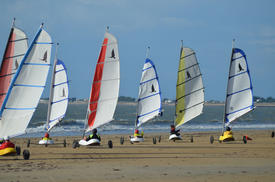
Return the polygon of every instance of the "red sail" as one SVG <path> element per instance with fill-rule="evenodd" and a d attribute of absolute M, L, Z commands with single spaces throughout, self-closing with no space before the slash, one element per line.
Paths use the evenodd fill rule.
<path fill-rule="evenodd" d="M 13 62 L 14 50 L 15 43 L 14 41 L 16 37 L 16 35 L 13 30 L 14 30 L 12 27 L 10 34 L 5 51 L 3 59 L 2 58 L 2 63 L 0 71 L 0 108 L 1 108 L 5 98 L 6 94 L 8 91 L 11 82 L 12 74 L 13 76 L 12 71 Z"/>
<path fill-rule="evenodd" d="M 100 93 L 101 82 L 102 78 L 104 65 L 106 52 L 108 40 L 106 37 L 103 42 L 103 43 L 100 54 L 98 60 L 94 76 L 90 98 L 89 109 L 90 110 L 88 118 L 88 124 L 90 128 L 93 126 L 95 120 L 97 108 L 98 101 Z"/>

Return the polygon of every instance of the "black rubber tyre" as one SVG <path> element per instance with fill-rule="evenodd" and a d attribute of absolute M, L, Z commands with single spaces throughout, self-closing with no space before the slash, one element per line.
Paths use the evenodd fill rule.
<path fill-rule="evenodd" d="M 243 136 L 243 143 L 246 144 L 247 142 L 246 136 Z"/>
<path fill-rule="evenodd" d="M 193 143 L 194 142 L 193 137 L 192 135 L 190 138 L 190 142 Z"/>
<path fill-rule="evenodd" d="M 121 137 L 120 140 L 120 144 L 123 145 L 124 143 L 124 137 Z"/>
<path fill-rule="evenodd" d="M 31 147 L 30 146 L 30 139 L 28 139 L 27 144 L 27 148 Z"/>
<path fill-rule="evenodd" d="M 24 150 L 23 153 L 23 157 L 25 160 L 29 160 L 30 156 L 30 154 L 29 150 Z"/>
<path fill-rule="evenodd" d="M 159 136 L 158 141 L 160 144 L 161 140 L 161 136 Z"/>
<path fill-rule="evenodd" d="M 72 144 L 72 148 L 74 148 L 74 149 L 78 147 L 78 143 L 75 139 Z"/>
<path fill-rule="evenodd" d="M 64 139 L 63 144 L 64 148 L 66 148 L 67 142 L 66 144 L 66 139 Z"/>
<path fill-rule="evenodd" d="M 271 137 L 274 138 L 275 134 L 274 130 L 273 132 L 272 130 Z"/>
<path fill-rule="evenodd" d="M 15 148 L 16 150 L 16 154 L 19 155 L 21 154 L 21 150 L 20 146 L 16 146 Z"/>
<path fill-rule="evenodd" d="M 45 147 L 48 147 L 48 144 L 46 142 Z"/>
<path fill-rule="evenodd" d="M 157 142 L 155 137 L 153 137 L 153 144 L 157 144 L 155 143 Z"/>
<path fill-rule="evenodd" d="M 214 142 L 214 137 L 212 136 L 210 136 L 210 143 L 213 144 Z"/>
<path fill-rule="evenodd" d="M 108 142 L 108 146 L 109 148 L 113 148 L 113 143 L 110 139 Z"/>

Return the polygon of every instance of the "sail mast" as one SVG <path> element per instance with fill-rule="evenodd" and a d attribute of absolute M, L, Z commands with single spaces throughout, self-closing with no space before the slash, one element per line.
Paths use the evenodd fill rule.
<path fill-rule="evenodd" d="M 50 88 L 50 92 L 48 104 L 47 120 L 46 125 L 48 132 L 49 130 L 49 124 L 51 112 L 51 107 L 53 99 L 53 93 L 55 78 L 56 67 L 57 59 L 57 55 L 59 43 L 57 43 L 56 48 L 54 62 L 52 70 L 51 81 Z"/>
<path fill-rule="evenodd" d="M 228 85 L 227 83 L 226 95 L 225 98 L 224 113 L 223 123 L 222 134 L 224 131 L 225 127 L 226 113 L 227 100 L 227 96 L 228 92 L 227 94 Z M 230 60 L 230 64 L 228 74 L 228 82 L 229 80 L 230 74 L 230 70 L 231 68 L 233 55 L 234 53 L 235 39 L 233 39 L 232 42 L 232 51 Z"/>

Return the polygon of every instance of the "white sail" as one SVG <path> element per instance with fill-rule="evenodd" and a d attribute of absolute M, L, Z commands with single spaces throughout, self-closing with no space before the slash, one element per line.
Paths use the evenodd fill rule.
<path fill-rule="evenodd" d="M 229 73 L 227 88 L 226 102 L 225 105 L 225 114 L 224 121 L 226 125 L 246 113 L 252 110 L 254 107 L 253 97 L 252 84 L 245 53 L 240 49 L 236 48 L 233 48 L 232 53 L 230 66 Z"/>
<path fill-rule="evenodd" d="M 113 120 L 113 117 L 117 103 L 119 91 L 120 75 L 120 67 L 118 49 L 118 44 L 116 38 L 110 33 L 106 32 L 104 38 L 97 64 L 94 76 L 93 84 L 92 85 L 92 89 L 89 101 L 87 117 L 87 125 L 86 132 L 98 127 L 109 122 Z"/>
<path fill-rule="evenodd" d="M 144 65 L 140 82 L 138 100 L 138 107 L 137 114 L 136 127 L 139 127 L 140 125 L 157 116 L 161 113 L 162 108 L 161 103 L 161 94 L 158 77 L 154 63 L 149 59 L 147 58 Z"/>
<path fill-rule="evenodd" d="M 192 49 L 188 48 L 183 48 L 182 46 L 181 51 L 181 55 L 178 70 L 178 75 L 176 91 L 176 115 L 175 126 L 178 127 L 194 118 L 202 113 L 203 109 L 204 101 L 204 89 L 202 80 L 202 76 L 200 70 L 199 65 L 196 58 L 195 53 Z"/>
<path fill-rule="evenodd" d="M 7 136 L 16 136 L 25 133 L 25 130 L 38 104 L 40 98 L 44 89 L 50 65 L 50 61 L 52 42 L 51 38 L 47 32 L 41 27 L 39 30 L 20 64 L 18 70 L 15 75 L 2 106 L 0 114 L 1 118 L 0 123 L 0 138 Z"/>
<path fill-rule="evenodd" d="M 49 105 L 47 121 L 47 127 L 48 131 L 63 119 L 65 115 L 67 109 L 68 103 L 68 96 L 69 92 L 68 87 L 68 80 L 66 68 L 64 62 L 60 60 L 56 59 L 55 59 L 53 72 L 52 79 L 50 95 L 49 101 Z"/>

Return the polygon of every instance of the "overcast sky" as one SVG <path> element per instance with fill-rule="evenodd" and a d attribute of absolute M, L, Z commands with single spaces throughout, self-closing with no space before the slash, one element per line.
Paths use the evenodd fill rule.
<path fill-rule="evenodd" d="M 140 77 L 145 58 L 147 45 L 151 47 L 150 55 L 156 66 L 159 76 L 163 98 L 175 99 L 175 88 L 177 76 L 177 70 L 180 52 L 180 41 L 183 40 L 184 45 L 195 50 L 203 76 L 206 100 L 224 100 L 233 38 L 237 39 L 235 45 L 246 53 L 254 87 L 254 95 L 266 97 L 271 96 L 275 98 L 275 0 L 269 0 L 157 0 L 153 1 L 147 0 L 16 0 L 1 0 L 0 5 L 0 55 L 3 56 L 13 17 L 16 17 L 16 26 L 24 30 L 28 36 L 31 43 L 41 23 L 45 22 L 45 29 L 51 36 L 54 42 L 60 42 L 58 57 L 64 61 L 67 67 L 70 84 L 70 97 L 88 98 L 96 64 L 106 27 L 110 25 L 110 32 L 118 38 L 121 68 L 121 75 L 120 96 L 126 96 L 137 97 Z M 48 96 L 49 88 L 45 88 L 44 97 Z"/>

